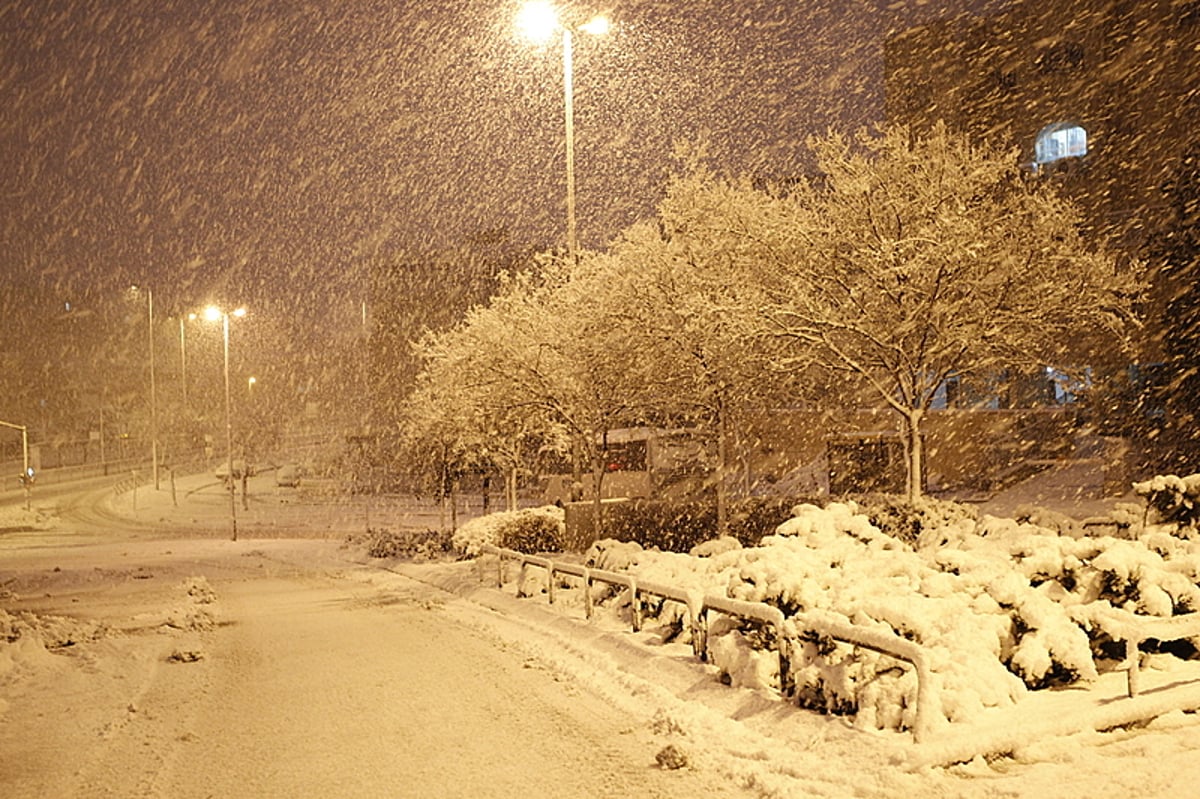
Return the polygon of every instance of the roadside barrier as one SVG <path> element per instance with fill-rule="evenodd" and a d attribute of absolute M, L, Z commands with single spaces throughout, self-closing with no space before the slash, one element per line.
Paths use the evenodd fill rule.
<path fill-rule="evenodd" d="M 792 655 L 802 640 L 813 635 L 872 650 L 908 663 L 913 667 L 917 678 L 917 703 L 912 735 L 917 744 L 927 739 L 941 710 L 933 683 L 928 653 L 918 644 L 886 630 L 853 624 L 827 612 L 811 611 L 785 617 L 780 609 L 765 603 L 745 601 L 638 580 L 634 575 L 585 567 L 484 544 L 480 554 L 496 556 L 495 585 L 501 589 L 505 581 L 505 562 L 511 560 L 519 565 L 516 592 L 522 597 L 529 567 L 542 568 L 546 575 L 545 591 L 550 604 L 554 603 L 558 575 L 566 574 L 581 578 L 585 616 L 590 620 L 594 611 L 593 583 L 598 582 L 626 588 L 630 593 L 633 632 L 640 631 L 643 621 L 643 597 L 652 596 L 686 606 L 694 655 L 703 662 L 708 660 L 708 634 L 712 612 L 752 621 L 772 629 L 775 635 L 775 645 L 779 660 L 780 688 L 784 696 L 794 697 L 795 685 L 791 670 Z M 483 563 L 480 557 L 476 562 L 483 580 Z"/>
<path fill-rule="evenodd" d="M 1135 614 L 1115 607 L 1096 604 L 1082 606 L 1071 612 L 1076 621 L 1101 628 L 1116 641 L 1125 641 L 1125 660 L 1117 669 L 1127 671 L 1127 692 L 1129 699 L 1139 695 L 1140 657 L 1140 644 L 1151 639 L 1161 642 L 1169 642 L 1200 637 L 1200 614 L 1196 612 L 1169 617 L 1158 617 Z"/>

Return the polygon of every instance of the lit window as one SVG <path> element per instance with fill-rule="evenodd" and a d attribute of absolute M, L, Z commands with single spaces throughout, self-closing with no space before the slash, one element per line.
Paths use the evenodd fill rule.
<path fill-rule="evenodd" d="M 1037 164 L 1046 164 L 1066 158 L 1081 157 L 1087 154 L 1087 131 L 1077 124 L 1061 122 L 1047 126 L 1039 133 L 1035 147 L 1035 160 Z"/>

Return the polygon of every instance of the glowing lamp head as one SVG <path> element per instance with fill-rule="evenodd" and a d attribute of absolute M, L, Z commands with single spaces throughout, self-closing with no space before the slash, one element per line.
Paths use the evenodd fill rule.
<path fill-rule="evenodd" d="M 553 6 L 545 0 L 530 0 L 521 7 L 516 19 L 516 25 L 519 31 L 527 38 L 535 42 L 546 42 L 555 34 L 559 27 L 558 15 Z"/>
<path fill-rule="evenodd" d="M 605 16 L 600 15 L 593 18 L 579 28 L 588 34 L 600 36 L 608 34 L 611 26 L 610 20 Z"/>

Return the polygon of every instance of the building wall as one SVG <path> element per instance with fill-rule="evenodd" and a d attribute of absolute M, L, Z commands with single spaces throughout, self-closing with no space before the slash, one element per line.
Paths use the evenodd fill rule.
<path fill-rule="evenodd" d="M 1019 2 L 1003 15 L 991 18 L 971 18 L 912 29 L 890 38 L 885 45 L 886 107 L 888 122 L 924 127 L 941 118 L 954 128 L 1016 147 L 1021 163 L 1033 164 L 1038 132 L 1051 123 L 1074 121 L 1088 131 L 1088 155 L 1043 168 L 1043 176 L 1058 181 L 1084 209 L 1094 230 L 1112 237 L 1122 250 L 1135 254 L 1146 236 L 1147 224 L 1162 207 L 1160 187 L 1191 140 L 1199 139 L 1200 105 L 1200 2 L 1164 0 L 1051 0 L 1047 2 Z"/>

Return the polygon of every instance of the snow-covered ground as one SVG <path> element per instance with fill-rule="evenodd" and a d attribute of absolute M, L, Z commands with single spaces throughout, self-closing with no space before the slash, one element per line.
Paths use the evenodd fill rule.
<path fill-rule="evenodd" d="M 498 646 L 516 648 L 533 668 L 550 670 L 565 692 L 586 704 L 597 699 L 634 719 L 645 762 L 668 750 L 682 754 L 689 764 L 662 793 L 776 797 L 976 797 L 1183 796 L 1200 780 L 1200 722 L 1194 714 L 1167 711 L 1150 722 L 1098 733 L 1085 722 L 1123 702 L 1124 675 L 1106 674 L 1092 684 L 1033 695 L 981 715 L 969 726 L 949 727 L 925 746 L 915 746 L 907 732 L 865 728 L 850 717 L 820 715 L 791 705 L 769 689 L 722 684 L 716 667 L 697 662 L 684 641 L 663 642 L 660 626 L 633 635 L 614 606 L 587 622 L 569 596 L 551 607 L 542 595 L 517 600 L 510 584 L 500 591 L 469 562 L 411 562 L 371 560 L 344 538 L 365 528 L 359 508 L 323 508 L 261 482 L 253 486 L 249 511 L 238 506 L 241 541 L 225 541 L 228 497 L 199 477 L 179 481 L 174 504 L 168 491 L 140 491 L 136 509 L 128 495 L 109 503 L 99 532 L 82 538 L 57 508 L 30 515 L 5 508 L 0 524 L 0 601 L 7 636 L 0 636 L 0 710 L 7 730 L 40 730 L 41 741 L 0 737 L 0 756 L 12 785 L 20 785 L 20 772 L 57 759 L 104 785 L 85 755 L 95 749 L 97 708 L 122 700 L 130 652 L 119 645 L 131 628 L 166 630 L 165 636 L 138 654 L 130 682 L 175 663 L 202 662 L 207 638 L 223 629 L 209 617 L 211 588 L 218 606 L 225 581 L 253 585 L 264 569 L 305 569 L 327 580 L 369 585 L 381 615 L 390 611 L 385 597 L 403 592 L 437 604 L 447 623 L 467 626 Z M 1109 508 L 1092 497 L 1072 497 L 1060 473 L 990 500 L 1016 507 L 1036 498 L 1043 505 L 1085 500 L 1087 516 Z M 1176 697 L 1200 684 L 1200 676 L 1186 664 L 1171 662 L 1145 671 L 1144 694 L 1152 703 L 1160 685 L 1170 685 Z M 958 744 L 970 749 L 985 738 L 999 753 L 944 767 L 926 765 Z M 437 525 L 437 513 L 396 506 L 374 511 L 394 524 Z M 174 764 L 171 779 L 150 780 L 141 795 L 188 795 L 185 770 Z M 99 730 L 105 742 L 136 721 L 140 699 L 132 698 L 127 713 Z M 526 688 L 499 672 L 492 684 L 497 695 L 512 696 Z M 344 674 L 347 685 L 380 677 L 366 666 Z M 41 707 L 44 717 L 14 725 L 13 711 Z M 170 535 L 116 520 L 123 517 L 175 528 Z M 521 766 L 536 775 L 540 761 L 529 757 Z M 17 770 L 8 765 L 17 751 L 26 763 Z M 145 575 L 166 573 L 172 580 L 146 580 Z M 303 720 L 305 699 L 297 698 L 297 717 Z M 521 743 L 520 752 L 538 745 L 534 740 Z M 512 740 L 493 745 L 512 752 Z M 625 795 L 614 789 L 593 795 Z"/>

